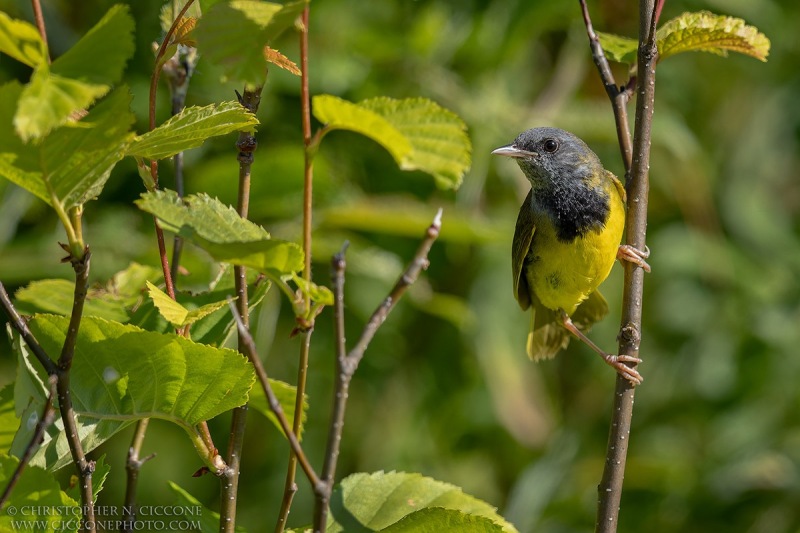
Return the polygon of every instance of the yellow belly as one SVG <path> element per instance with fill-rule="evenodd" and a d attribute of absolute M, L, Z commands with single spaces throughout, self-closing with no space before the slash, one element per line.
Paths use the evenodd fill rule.
<path fill-rule="evenodd" d="M 535 220 L 536 230 L 533 238 L 529 257 L 532 261 L 528 265 L 525 273 L 529 288 L 544 306 L 551 309 L 563 309 L 569 315 L 606 279 L 615 261 L 624 226 L 624 208 L 620 198 L 613 194 L 611 203 L 609 217 L 604 228 L 598 231 L 590 231 L 570 242 L 561 242 L 556 237 L 556 233 L 551 223 L 546 219 Z"/>

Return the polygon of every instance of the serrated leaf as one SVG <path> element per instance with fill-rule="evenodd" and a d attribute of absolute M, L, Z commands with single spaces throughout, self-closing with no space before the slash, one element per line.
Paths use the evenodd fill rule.
<path fill-rule="evenodd" d="M 115 91 L 98 104 L 74 127 L 62 127 L 50 134 L 38 146 L 25 146 L 9 130 L 12 119 L 9 113 L 13 108 L 14 99 L 20 97 L 20 85 L 8 84 L 0 88 L 0 102 L 6 97 L 13 102 L 0 104 L 0 132 L 0 140 L 8 139 L 10 143 L 0 146 L 0 175 L 22 187 L 52 206 L 56 202 L 66 211 L 99 195 L 113 168 L 124 155 L 124 150 L 134 135 L 128 130 L 135 119 L 129 109 L 131 96 L 125 87 Z"/>
<path fill-rule="evenodd" d="M 26 21 L 13 19 L 4 12 L 0 11 L 0 53 L 4 53 L 25 64 L 34 68 L 46 62 L 47 52 L 46 47 L 42 40 L 36 27 Z"/>
<path fill-rule="evenodd" d="M 303 268 L 303 253 L 299 246 L 292 242 L 271 239 L 268 232 L 256 224 L 243 218 L 232 208 L 204 194 L 193 195 L 180 199 L 174 191 L 158 191 L 145 193 L 135 202 L 139 208 L 157 217 L 162 227 L 193 242 L 205 250 L 217 261 L 246 266 L 277 277 L 291 274 Z"/>
<path fill-rule="evenodd" d="M 383 97 L 366 100 L 356 104 L 328 95 L 320 95 L 313 98 L 313 110 L 315 117 L 331 129 L 347 129 L 369 137 L 387 149 L 402 170 L 420 170 L 433 176 L 440 187 L 455 189 L 459 187 L 465 173 L 470 167 L 471 144 L 466 133 L 466 126 L 459 117 L 430 100 L 419 98 L 399 100 Z"/>
<path fill-rule="evenodd" d="M 111 87 L 121 76 L 127 61 L 133 53 L 134 47 L 132 34 L 134 23 L 129 13 L 129 6 L 117 5 L 110 9 L 100 21 L 70 49 L 48 66 L 47 62 L 41 62 L 35 70 L 30 83 L 24 89 L 14 119 L 14 126 L 19 136 L 25 141 L 42 137 L 57 127 L 66 123 L 75 112 L 86 109 L 97 99 L 107 94 Z"/>
<path fill-rule="evenodd" d="M 269 381 L 272 389 L 276 396 L 287 419 L 291 426 L 294 416 L 297 391 L 296 387 L 281 381 L 269 378 Z M 281 434 L 285 436 L 282 428 L 277 418 L 269 407 L 266 397 L 260 384 L 258 382 L 250 392 L 250 397 L 249 406 L 272 422 Z M 304 396 L 302 405 L 301 422 L 301 429 L 297 437 L 302 439 L 302 431 L 305 424 L 308 405 L 308 401 L 306 396 Z"/>
<path fill-rule="evenodd" d="M 222 2 L 214 4 L 201 19 L 194 33 L 196 37 L 199 52 L 210 61 L 221 66 L 227 77 L 255 85 L 263 84 L 267 70 L 262 51 L 263 46 L 270 43 L 293 24 L 294 20 L 302 11 L 308 1 L 291 2 L 284 5 L 253 0 L 235 0 L 230 2 Z M 247 35 L 248 39 L 242 39 L 241 35 Z"/>
<path fill-rule="evenodd" d="M 172 0 L 168 0 L 162 7 L 160 11 L 159 19 L 162 31 L 166 33 L 171 26 L 175 18 L 185 5 L 188 0 L 179 0 L 177 3 Z M 184 16 L 184 17 L 198 19 L 202 16 L 200 2 L 195 1 L 188 9 Z"/>
<path fill-rule="evenodd" d="M 600 42 L 602 48 L 607 58 L 612 61 L 622 63 L 632 64 L 636 62 L 636 58 L 638 47 L 638 42 L 634 39 L 613 34 L 597 32 L 597 36 Z"/>
<path fill-rule="evenodd" d="M 79 331 L 71 373 L 71 388 L 79 432 L 85 451 L 89 451 L 135 420 L 146 418 L 157 418 L 175 423 L 191 435 L 195 434 L 194 426 L 246 402 L 255 378 L 252 366 L 239 352 L 196 343 L 171 333 L 163 334 L 93 317 L 84 317 Z M 47 353 L 59 353 L 64 340 L 69 318 L 50 315 L 36 315 L 29 322 L 29 327 Z M 44 443 L 31 462 L 56 469 L 72 461 L 63 433 L 63 425 L 60 420 L 47 431 Z M 25 439 L 17 438 L 12 450 L 19 450 Z"/>
<path fill-rule="evenodd" d="M 292 61 L 277 50 L 273 49 L 268 46 L 264 46 L 264 57 L 266 61 L 275 65 L 297 76 L 301 76 L 301 72 L 298 66 Z"/>
<path fill-rule="evenodd" d="M 464 493 L 458 487 L 414 473 L 390 472 L 386 473 L 381 471 L 371 474 L 361 473 L 348 476 L 335 488 L 330 505 L 331 514 L 336 523 L 327 529 L 332 533 L 340 533 L 351 528 L 362 527 L 374 531 L 381 531 L 396 524 L 404 518 L 423 509 L 440 508 L 458 511 L 467 515 L 488 518 L 503 531 L 507 533 L 515 533 L 516 529 L 496 513 L 495 508 L 480 500 Z M 409 531 L 406 529 L 399 529 L 396 531 Z M 418 517 L 424 519 L 425 514 Z M 446 531 L 447 527 L 439 530 Z"/>
<path fill-rule="evenodd" d="M 379 530 L 383 533 L 438 533 L 444 531 L 457 531 L 461 533 L 503 533 L 503 528 L 488 518 L 467 514 L 457 510 L 432 507 L 419 510 L 408 515 L 385 529 Z"/>
<path fill-rule="evenodd" d="M 205 317 L 228 305 L 226 300 L 214 302 L 204 305 L 191 311 L 179 303 L 157 287 L 148 281 L 146 281 L 150 297 L 161 315 L 169 322 L 177 327 L 181 327 L 192 324 Z"/>
<path fill-rule="evenodd" d="M 0 530 L 9 532 L 18 530 L 33 531 L 78 531 L 80 510 L 78 502 L 69 497 L 60 487 L 52 474 L 39 467 L 29 465 L 23 471 L 0 516 Z M 6 487 L 19 462 L 17 458 L 2 454 L 0 458 L 0 486 Z M 7 511 L 11 508 L 22 511 L 15 515 Z"/>
<path fill-rule="evenodd" d="M 714 14 L 706 11 L 692 13 L 685 13 L 665 23 L 657 32 L 659 60 L 686 51 L 703 51 L 725 56 L 729 50 L 753 57 L 766 62 L 770 47 L 770 40 L 755 27 L 747 25 L 743 19 Z"/>
<path fill-rule="evenodd" d="M 254 115 L 243 108 L 238 102 L 231 101 L 202 107 L 188 107 L 153 130 L 135 138 L 128 149 L 127 155 L 151 159 L 164 159 L 186 150 L 201 146 L 206 139 L 236 131 L 244 131 L 253 132 L 259 122 Z"/>

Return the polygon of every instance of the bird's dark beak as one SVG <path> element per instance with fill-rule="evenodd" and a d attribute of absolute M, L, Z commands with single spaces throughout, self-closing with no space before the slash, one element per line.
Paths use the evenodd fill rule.
<path fill-rule="evenodd" d="M 512 143 L 511 145 L 504 146 L 496 149 L 491 152 L 491 154 L 515 158 L 537 158 L 538 154 L 537 153 L 519 149 L 515 147 Z"/>

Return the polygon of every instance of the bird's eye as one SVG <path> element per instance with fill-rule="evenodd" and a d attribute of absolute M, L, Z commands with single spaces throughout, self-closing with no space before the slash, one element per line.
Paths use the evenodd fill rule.
<path fill-rule="evenodd" d="M 548 139 L 544 141 L 543 146 L 544 150 L 549 153 L 553 153 L 558 150 L 559 146 L 558 142 L 556 140 L 552 139 Z"/>

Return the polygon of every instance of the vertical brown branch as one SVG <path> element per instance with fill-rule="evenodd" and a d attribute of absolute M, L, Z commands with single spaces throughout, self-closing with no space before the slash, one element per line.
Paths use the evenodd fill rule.
<path fill-rule="evenodd" d="M 42 10 L 40 0 L 31 0 L 32 7 L 36 24 L 41 38 L 44 43 L 48 43 L 46 28 Z M 50 62 L 49 47 L 48 49 L 48 62 Z"/>
<path fill-rule="evenodd" d="M 308 57 L 309 6 L 306 6 L 301 16 L 300 48 L 301 92 L 301 115 L 303 137 L 305 150 L 304 155 L 303 233 L 304 267 L 303 277 L 308 283 L 312 280 L 311 264 L 312 260 L 311 241 L 313 194 L 313 155 L 309 149 L 312 141 L 309 86 Z M 313 323 L 303 325 L 298 371 L 294 418 L 292 426 L 294 433 L 299 435 L 302 421 L 302 407 L 306 387 L 311 336 L 313 332 Z M 298 489 L 295 479 L 296 475 L 297 461 L 294 451 L 290 448 L 283 496 L 275 529 L 275 533 L 280 533 L 285 529 L 294 496 Z M 311 309 L 310 295 L 305 295 L 305 310 Z"/>
<path fill-rule="evenodd" d="M 220 532 L 231 533 L 235 531 L 236 509 L 238 498 L 238 486 L 248 405 L 233 409 L 226 459 L 227 467 L 222 471 L 221 480 L 222 486 L 220 504 Z M 239 177 L 237 211 L 242 218 L 247 218 L 249 212 L 251 173 L 257 142 L 255 135 L 247 132 L 240 132 L 236 145 L 238 151 L 237 158 L 239 165 Z M 234 266 L 234 277 L 237 314 L 244 328 L 239 328 L 238 343 L 239 351 L 246 355 L 246 344 L 253 341 L 243 334 L 249 326 L 249 307 L 246 268 L 242 266 Z M 263 86 L 246 86 L 242 94 L 238 95 L 240 103 L 246 110 L 254 114 L 258 111 Z"/>
<path fill-rule="evenodd" d="M 94 461 L 87 461 L 81 442 L 71 398 L 70 383 L 70 372 L 87 293 L 89 269 L 91 254 L 87 247 L 81 259 L 72 258 L 71 263 L 74 270 L 76 279 L 73 300 L 73 305 L 65 340 L 57 365 L 57 388 L 59 408 L 71 454 L 80 478 L 83 510 L 83 526 L 86 531 L 95 531 L 94 504 L 93 500 L 92 477 L 95 467 Z"/>
<path fill-rule="evenodd" d="M 655 93 L 655 70 L 658 57 L 655 32 L 656 16 L 653 0 L 640 0 L 637 100 L 634 134 L 632 163 L 628 185 L 628 209 L 626 219 L 626 244 L 640 250 L 645 250 L 649 183 L 651 132 Z M 618 374 L 616 382 L 606 459 L 603 474 L 598 489 L 598 506 L 595 532 L 600 533 L 617 532 L 619 510 L 628 448 L 635 389 L 627 379 Z M 623 304 L 619 342 L 619 353 L 638 357 L 641 335 L 642 303 L 644 270 L 634 264 L 625 262 Z"/>

